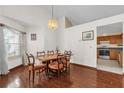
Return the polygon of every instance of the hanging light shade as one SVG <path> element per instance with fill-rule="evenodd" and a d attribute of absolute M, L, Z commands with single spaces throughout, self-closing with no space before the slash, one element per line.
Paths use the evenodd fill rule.
<path fill-rule="evenodd" d="M 53 16 L 53 5 L 52 8 L 52 17 L 48 22 L 48 28 L 54 30 L 57 28 L 58 24 L 57 25 L 57 21 Z"/>
<path fill-rule="evenodd" d="M 56 29 L 58 25 L 57 24 L 57 20 L 55 19 L 50 19 L 48 22 L 48 28 L 54 30 Z"/>

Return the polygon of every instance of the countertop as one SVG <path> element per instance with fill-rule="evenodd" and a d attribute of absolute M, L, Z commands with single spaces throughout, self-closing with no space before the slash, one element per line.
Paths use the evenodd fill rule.
<path fill-rule="evenodd" d="M 97 48 L 100 49 L 123 49 L 123 46 L 121 46 L 114 44 L 111 44 L 107 45 L 97 45 Z"/>

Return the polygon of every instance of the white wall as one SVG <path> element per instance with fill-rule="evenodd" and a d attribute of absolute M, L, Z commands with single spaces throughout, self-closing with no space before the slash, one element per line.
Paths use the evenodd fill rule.
<path fill-rule="evenodd" d="M 45 36 L 44 40 L 45 38 L 44 43 L 44 49 L 45 51 L 52 50 L 56 50 L 56 31 L 48 29 L 46 31 L 45 29 L 45 34 L 44 38 Z"/>
<path fill-rule="evenodd" d="M 65 36 L 64 38 L 65 33 L 64 35 L 65 30 L 64 32 L 65 26 L 65 17 L 62 17 L 58 19 L 58 29 L 56 30 L 57 34 L 56 39 L 57 37 L 56 41 L 57 39 L 56 43 L 57 41 L 57 46 L 59 49 L 59 50 L 63 51 L 64 49 L 63 50 L 64 46 L 65 39 L 64 41 Z"/>
<path fill-rule="evenodd" d="M 118 15 L 116 16 L 110 17 L 95 21 L 80 25 L 65 29 L 65 36 L 66 42 L 64 44 L 64 49 L 70 49 L 70 47 L 74 55 L 73 57 L 74 61 L 72 62 L 79 64 L 85 65 L 87 66 L 96 67 L 96 61 L 97 63 L 96 54 L 96 44 L 97 42 L 96 37 L 97 31 L 96 33 L 96 28 L 99 26 L 101 26 L 114 23 L 119 22 L 123 22 L 124 24 L 124 14 L 120 14 L 122 15 Z M 82 32 L 86 31 L 90 31 L 88 30 L 94 30 L 94 40 L 88 41 L 81 41 Z M 123 46 L 124 44 L 124 39 L 123 41 Z M 123 23 L 123 27 L 124 29 L 124 25 Z M 124 67 L 124 62 L 123 65 Z M 124 30 L 123 31 L 124 33 Z M 124 57 L 123 58 L 124 60 Z M 123 70 L 124 72 L 124 69 Z"/>
<path fill-rule="evenodd" d="M 65 50 L 71 50 L 73 53 L 72 60 L 73 58 L 73 63 L 75 63 L 89 66 L 94 67 L 96 67 L 96 38 L 93 39 L 95 40 L 87 41 L 83 41 L 81 40 L 82 36 L 82 32 L 85 31 L 94 30 L 94 35 L 96 35 L 96 28 L 94 27 L 84 27 L 86 28 L 79 27 L 81 28 L 71 29 L 65 30 L 65 41 L 66 39 L 65 44 Z"/>
<path fill-rule="evenodd" d="M 46 50 L 44 51 L 51 50 L 55 50 L 56 48 L 56 31 L 52 31 L 48 29 L 41 26 L 31 26 L 26 28 L 26 31 L 27 35 L 26 33 L 27 37 L 27 52 L 31 53 L 36 56 L 37 51 L 41 51 Z M 31 36 L 30 35 L 32 34 L 36 34 L 37 36 L 37 40 L 33 41 L 31 40 Z"/>
<path fill-rule="evenodd" d="M 37 51 L 43 51 L 44 49 L 44 28 L 43 27 L 39 27 L 33 26 L 35 27 L 27 27 L 26 29 L 27 43 L 27 52 L 32 53 L 34 55 L 36 55 Z M 37 40 L 33 41 L 31 39 L 31 34 L 36 34 L 37 36 Z"/>
<path fill-rule="evenodd" d="M 43 26 L 30 26 L 26 28 L 27 36 L 27 52 L 29 52 L 35 55 L 36 55 L 36 52 L 39 51 L 46 50 L 44 51 L 52 50 L 56 50 L 56 49 L 58 46 L 60 50 L 64 50 L 61 48 L 63 48 L 64 42 L 64 30 L 65 22 L 64 24 L 65 20 L 65 17 L 63 17 L 57 20 L 58 22 L 58 28 L 55 30 L 48 29 L 47 24 L 48 19 L 47 21 L 46 19 L 46 23 L 45 21 Z M 37 36 L 37 40 L 35 41 L 31 41 L 30 39 L 30 35 L 31 33 L 35 33 L 39 36 Z"/>
<path fill-rule="evenodd" d="M 24 26 L 23 26 L 20 24 L 11 19 L 7 18 L 3 16 L 0 16 L 0 23 L 1 23 L 12 28 L 16 29 L 16 30 L 24 32 L 25 29 Z"/>
<path fill-rule="evenodd" d="M 17 57 L 13 58 L 9 58 L 8 61 L 8 69 L 11 69 L 22 64 L 22 58 L 20 57 Z"/>

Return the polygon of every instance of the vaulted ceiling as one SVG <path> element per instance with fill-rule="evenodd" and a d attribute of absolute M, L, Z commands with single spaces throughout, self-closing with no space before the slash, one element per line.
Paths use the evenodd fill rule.
<path fill-rule="evenodd" d="M 76 25 L 92 21 L 99 19 L 108 17 L 116 15 L 123 13 L 124 13 L 124 5 L 120 6 L 116 5 L 107 5 L 109 6 L 105 5 L 67 5 L 65 6 L 54 6 L 54 10 L 55 10 L 54 12 L 56 17 L 65 16 L 67 16 L 71 21 L 73 25 Z M 50 11 L 51 11 L 51 7 L 49 6 L 47 6 L 47 10 Z"/>
<path fill-rule="evenodd" d="M 99 36 L 104 35 L 115 34 L 119 34 L 123 32 L 123 23 L 121 22 L 117 23 L 115 23 L 107 25 L 102 26 L 98 26 L 97 29 L 97 35 Z"/>
<path fill-rule="evenodd" d="M 73 25 L 76 25 L 85 23 L 96 20 L 112 16 L 117 15 L 123 13 L 124 13 L 124 5 L 98 5 L 100 6 L 96 5 L 64 5 L 60 6 L 62 5 L 56 5 L 58 6 L 54 6 L 54 13 L 55 17 L 59 18 L 63 16 L 65 16 L 69 18 Z M 30 23 L 30 22 L 34 23 L 41 24 L 41 22 L 45 22 L 44 18 L 42 17 L 46 17 L 48 15 L 49 18 L 51 15 L 51 6 L 49 5 L 45 6 L 41 5 L 39 6 L 2 6 L 4 11 L 3 12 L 4 15 L 11 18 L 15 19 L 21 22 L 26 21 L 23 23 Z M 2 10 L 1 5 L 0 8 L 1 8 L 0 10 Z"/>

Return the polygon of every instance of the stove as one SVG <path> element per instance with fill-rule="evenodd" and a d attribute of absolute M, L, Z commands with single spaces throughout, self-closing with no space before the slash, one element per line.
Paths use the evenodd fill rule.
<path fill-rule="evenodd" d="M 99 58 L 104 59 L 110 59 L 110 49 L 108 47 L 110 43 L 110 41 L 100 41 L 100 46 L 99 44 L 100 48 L 98 49 L 99 53 Z"/>

